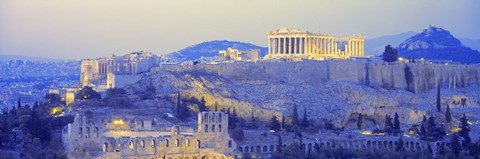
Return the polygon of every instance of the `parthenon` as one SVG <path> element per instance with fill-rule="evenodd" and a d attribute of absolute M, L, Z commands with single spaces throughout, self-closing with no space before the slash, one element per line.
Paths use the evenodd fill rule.
<path fill-rule="evenodd" d="M 355 35 L 346 37 L 339 37 L 317 33 L 313 33 L 297 29 L 283 28 L 268 33 L 269 44 L 268 47 L 268 53 L 265 58 L 266 59 L 295 58 L 323 60 L 329 58 L 348 58 L 354 56 L 364 56 L 364 36 Z"/>

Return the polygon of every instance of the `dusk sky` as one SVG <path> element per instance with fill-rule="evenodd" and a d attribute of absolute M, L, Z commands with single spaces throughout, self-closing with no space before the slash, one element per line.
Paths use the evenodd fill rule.
<path fill-rule="evenodd" d="M 314 0 L 156 0 L 0 0 L 0 54 L 42 57 L 62 59 L 73 59 L 109 56 L 113 53 L 118 54 L 124 54 L 140 50 L 147 50 L 157 54 L 169 53 L 200 42 L 214 40 L 229 40 L 247 42 L 263 46 L 267 46 L 267 32 L 284 27 L 295 28 L 339 36 L 355 34 L 365 35 L 367 39 L 410 31 L 418 32 L 432 24 L 447 29 L 460 38 L 480 39 L 480 0 Z"/>

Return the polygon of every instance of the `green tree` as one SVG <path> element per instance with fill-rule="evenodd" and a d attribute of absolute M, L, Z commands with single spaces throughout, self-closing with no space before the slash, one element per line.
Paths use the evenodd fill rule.
<path fill-rule="evenodd" d="M 186 104 L 182 102 L 181 101 L 181 94 L 179 93 L 177 94 L 176 107 L 176 114 L 179 119 L 184 120 L 188 118 L 189 116 L 190 118 L 190 113 L 188 108 Z"/>
<path fill-rule="evenodd" d="M 358 129 L 362 129 L 363 127 L 363 118 L 361 113 L 360 113 L 357 120 L 357 127 Z"/>
<path fill-rule="evenodd" d="M 76 99 L 84 100 L 85 99 L 101 99 L 101 95 L 97 92 L 91 87 L 87 86 L 83 87 L 77 94 Z"/>
<path fill-rule="evenodd" d="M 200 102 L 198 104 L 198 108 L 200 112 L 202 112 L 207 111 L 206 102 L 204 97 L 202 97 Z"/>
<path fill-rule="evenodd" d="M 397 112 L 396 111 L 394 118 L 393 129 L 398 130 L 400 130 L 400 125 L 399 116 Z"/>
<path fill-rule="evenodd" d="M 451 138 L 450 143 L 450 148 L 455 155 L 458 156 L 461 150 L 461 146 L 458 135 L 455 133 L 454 133 Z"/>
<path fill-rule="evenodd" d="M 298 112 L 298 108 L 296 107 L 299 107 L 295 104 L 292 111 L 292 126 L 298 126 L 299 122 Z"/>
<path fill-rule="evenodd" d="M 438 112 L 441 112 L 441 103 L 440 88 L 440 84 L 438 84 L 437 89 L 437 94 L 436 103 L 436 107 Z"/>
<path fill-rule="evenodd" d="M 450 123 L 452 119 L 452 118 L 449 105 L 447 103 L 447 106 L 445 114 L 445 118 L 447 123 Z"/>
<path fill-rule="evenodd" d="M 232 134 L 231 134 L 233 139 L 237 141 L 242 141 L 244 138 L 244 133 L 242 129 L 243 128 L 241 128 L 237 126 L 234 130 L 233 128 Z"/>
<path fill-rule="evenodd" d="M 467 146 L 471 141 L 469 134 L 470 130 L 469 123 L 468 125 L 468 120 L 465 114 L 462 114 L 464 115 L 460 118 L 461 126 L 460 124 L 461 131 L 460 129 L 459 134 L 463 139 L 462 145 L 465 146 Z"/>
<path fill-rule="evenodd" d="M 19 98 L 17 102 L 17 108 L 20 109 L 21 107 L 21 99 Z"/>
<path fill-rule="evenodd" d="M 303 116 L 302 126 L 305 128 L 307 128 L 309 125 L 307 114 L 306 107 L 304 107 L 304 111 Z"/>
<path fill-rule="evenodd" d="M 270 130 L 279 131 L 281 129 L 281 125 L 280 125 L 279 121 L 278 121 L 276 116 L 272 116 L 271 120 L 270 121 L 269 126 Z"/>
<path fill-rule="evenodd" d="M 385 51 L 383 53 L 383 57 L 382 59 L 386 62 L 394 62 L 398 60 L 398 53 L 397 49 L 396 49 L 392 47 L 390 46 L 392 45 L 388 45 L 386 46 L 385 47 Z"/>
<path fill-rule="evenodd" d="M 122 88 L 110 88 L 108 89 L 107 89 L 106 93 L 107 97 L 118 96 L 124 96 L 126 95 L 126 91 Z"/>
<path fill-rule="evenodd" d="M 396 147 L 396 151 L 398 152 L 403 151 L 403 145 L 404 145 L 402 136 L 401 135 L 397 143 Z"/>
<path fill-rule="evenodd" d="M 229 118 L 228 122 L 229 126 L 230 127 L 228 128 L 233 130 L 238 124 L 238 120 L 236 110 L 234 107 L 231 113 L 229 113 L 230 115 L 228 116 Z"/>

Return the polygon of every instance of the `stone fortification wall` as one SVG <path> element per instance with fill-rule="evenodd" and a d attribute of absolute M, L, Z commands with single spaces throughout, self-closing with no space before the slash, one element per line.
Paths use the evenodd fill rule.
<path fill-rule="evenodd" d="M 328 80 L 339 81 L 345 81 L 368 85 L 375 88 L 398 89 L 404 89 L 415 93 L 424 92 L 437 87 L 437 83 L 443 88 L 463 88 L 469 86 L 480 84 L 480 65 L 450 65 L 430 64 L 412 63 L 408 64 L 402 63 L 387 64 L 381 63 L 369 63 L 339 60 L 333 60 L 331 61 L 314 61 L 292 62 L 269 62 L 271 61 L 259 62 L 224 63 L 215 65 L 209 64 L 174 66 L 168 66 L 154 69 L 159 70 L 203 71 L 219 75 L 236 81 L 249 82 L 273 82 L 296 83 L 306 83 L 314 85 L 324 85 Z"/>

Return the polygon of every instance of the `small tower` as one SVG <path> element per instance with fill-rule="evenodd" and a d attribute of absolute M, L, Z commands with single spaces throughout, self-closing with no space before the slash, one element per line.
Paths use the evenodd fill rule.
<path fill-rule="evenodd" d="M 223 112 L 219 111 L 204 111 L 206 112 L 202 112 L 198 113 L 198 132 L 201 133 L 227 133 L 228 127 L 228 115 Z"/>

